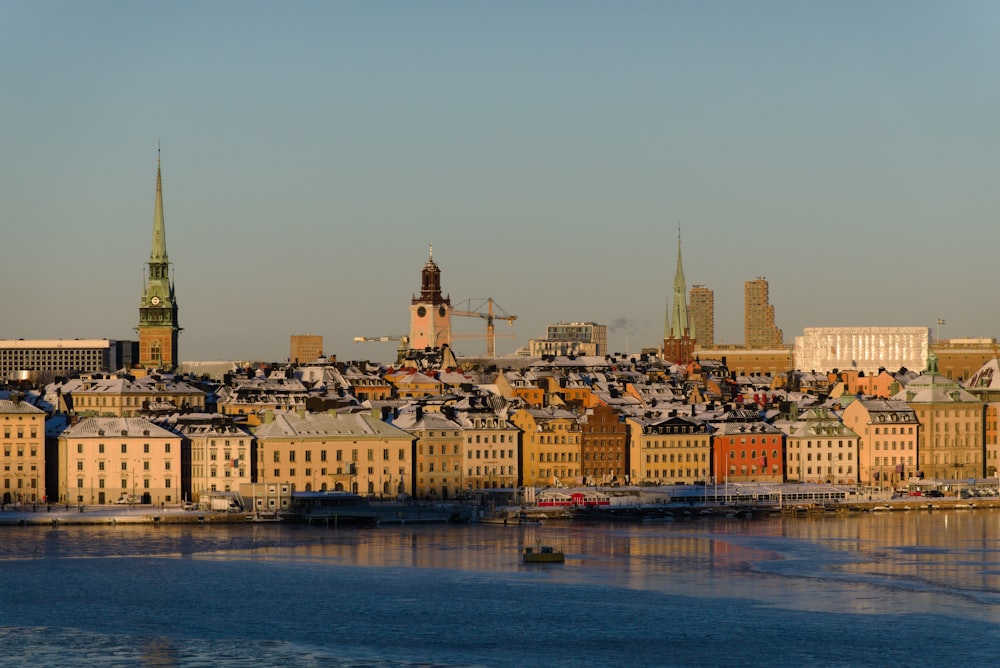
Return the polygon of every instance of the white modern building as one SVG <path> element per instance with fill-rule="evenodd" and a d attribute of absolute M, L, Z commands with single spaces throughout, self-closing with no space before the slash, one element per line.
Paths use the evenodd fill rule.
<path fill-rule="evenodd" d="M 829 372 L 835 369 L 841 370 L 856 369 L 869 374 L 877 373 L 880 368 L 895 372 L 902 367 L 912 370 L 921 370 L 925 368 L 930 348 L 929 327 L 815 327 L 804 329 L 804 335 L 795 338 L 795 367 L 801 371 Z"/>

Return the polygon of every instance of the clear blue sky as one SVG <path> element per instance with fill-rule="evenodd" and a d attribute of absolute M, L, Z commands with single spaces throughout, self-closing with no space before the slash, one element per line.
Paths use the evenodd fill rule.
<path fill-rule="evenodd" d="M 452 301 L 490 297 L 519 320 L 497 350 L 505 354 L 559 320 L 607 323 L 614 350 L 658 345 L 675 269 L 677 228 L 682 227 L 686 280 L 715 290 L 717 342 L 742 343 L 743 281 L 765 275 L 787 342 L 810 326 L 946 324 L 941 336 L 1000 336 L 996 250 L 1000 245 L 1000 3 L 991 1 L 697 2 L 477 1 L 425 2 L 45 2 L 0 0 L 0 208 L 5 236 L 0 272 L 0 338 L 135 338 L 144 263 L 150 252 L 157 141 L 162 143 L 167 243 L 181 307 L 182 359 L 285 359 L 291 334 L 322 334 L 328 355 L 391 359 L 393 344 L 356 345 L 353 336 L 403 334 L 430 242 Z M 480 353 L 483 342 L 457 343 L 459 353 Z M 466 318 L 457 329 L 481 332 L 481 321 Z"/>

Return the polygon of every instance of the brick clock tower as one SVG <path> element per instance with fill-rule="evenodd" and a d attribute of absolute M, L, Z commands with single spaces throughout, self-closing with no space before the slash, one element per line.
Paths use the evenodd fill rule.
<path fill-rule="evenodd" d="M 433 260 L 431 245 L 428 260 L 422 269 L 421 291 L 419 296 L 414 295 L 410 307 L 410 324 L 409 345 L 410 349 L 438 348 L 451 343 L 451 317 L 452 309 L 449 296 L 442 296 L 441 285 L 441 271 Z"/>
<path fill-rule="evenodd" d="M 181 329 L 178 324 L 178 309 L 173 282 L 170 277 L 170 264 L 167 256 L 163 210 L 161 168 L 158 154 L 152 245 L 151 253 L 147 263 L 148 271 L 144 280 L 144 288 L 139 311 L 139 323 L 137 328 L 139 341 L 139 366 L 146 369 L 173 370 L 178 364 L 178 340 Z"/>

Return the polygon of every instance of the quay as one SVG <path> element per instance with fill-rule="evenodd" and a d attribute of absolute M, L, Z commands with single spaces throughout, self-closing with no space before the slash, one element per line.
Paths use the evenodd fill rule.
<path fill-rule="evenodd" d="M 188 511 L 176 507 L 166 508 L 139 505 L 131 507 L 97 506 L 85 506 L 73 505 L 47 505 L 39 504 L 33 507 L 8 508 L 0 512 L 0 526 L 49 526 L 72 525 L 163 524 L 230 524 L 247 522 L 246 513 L 235 513 Z"/>

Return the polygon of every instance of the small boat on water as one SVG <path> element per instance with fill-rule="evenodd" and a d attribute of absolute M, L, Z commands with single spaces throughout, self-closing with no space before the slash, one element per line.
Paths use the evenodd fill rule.
<path fill-rule="evenodd" d="M 549 546 L 541 546 L 537 549 L 530 547 L 525 548 L 523 555 L 523 561 L 526 563 L 563 563 L 565 559 L 564 553 Z"/>

